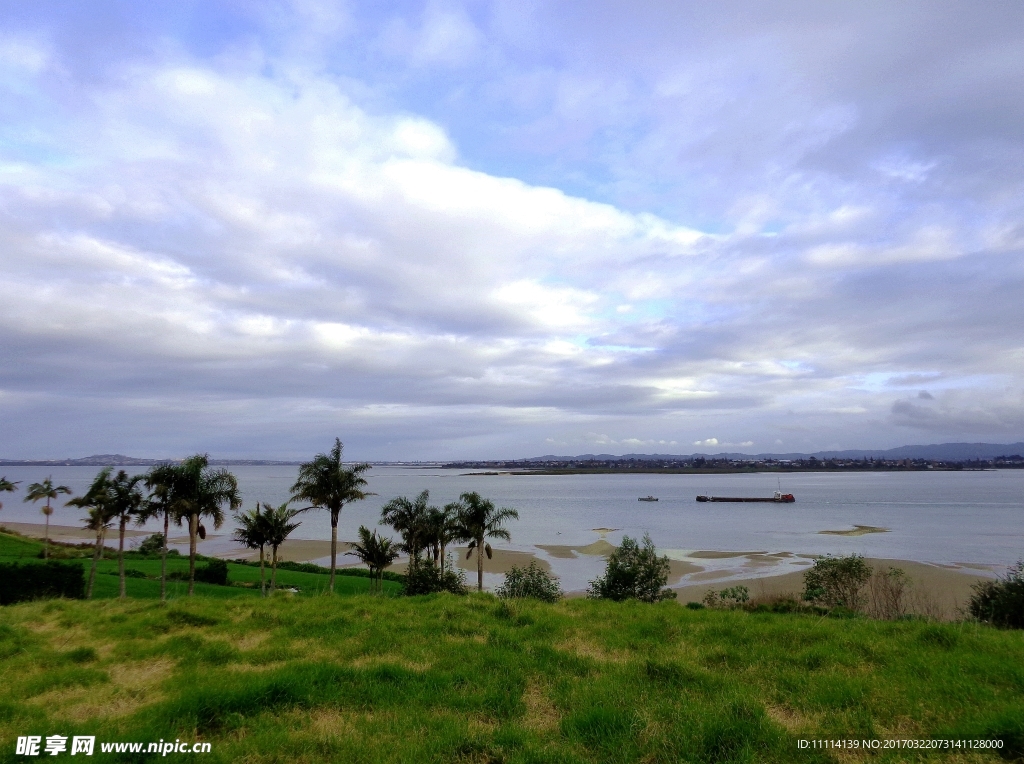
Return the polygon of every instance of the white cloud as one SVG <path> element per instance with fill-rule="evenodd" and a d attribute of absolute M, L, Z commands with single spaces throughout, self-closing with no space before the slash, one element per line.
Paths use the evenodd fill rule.
<path fill-rule="evenodd" d="M 867 14 L 836 6 L 809 32 L 802 12 L 778 5 L 768 17 L 707 6 L 684 29 L 662 8 L 605 7 L 601 24 L 586 24 L 577 5 L 551 4 L 494 11 L 439 3 L 408 11 L 300 0 L 253 11 L 233 36 L 208 23 L 201 46 L 165 30 L 119 49 L 116 32 L 100 41 L 44 31 L 0 36 L 0 352 L 0 448 L 14 456 L 36 443 L 51 456 L 72 421 L 84 442 L 103 429 L 152 445 L 143 429 L 165 432 L 162 450 L 207 436 L 244 451 L 261 428 L 299 449 L 323 432 L 346 428 L 377 457 L 528 454 L 554 432 L 560 444 L 665 451 L 687 432 L 743 433 L 744 441 L 698 440 L 695 446 L 743 447 L 785 439 L 787 448 L 813 450 L 842 436 L 846 446 L 897 445 L 908 430 L 977 437 L 1017 432 L 1024 352 L 1017 327 L 1023 290 L 1018 113 L 1024 82 L 1013 55 L 1018 30 L 979 10 L 965 42 L 943 32 L 947 14 L 932 14 L 929 36 L 898 13 Z M 847 41 L 869 38 L 881 24 L 893 35 L 867 54 Z M 878 75 L 892 69 L 919 74 L 895 81 Z"/>

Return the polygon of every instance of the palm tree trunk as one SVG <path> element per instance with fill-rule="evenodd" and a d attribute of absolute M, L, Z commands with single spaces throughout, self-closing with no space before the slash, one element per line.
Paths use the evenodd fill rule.
<path fill-rule="evenodd" d="M 98 560 L 102 548 L 103 534 L 102 528 L 97 531 L 96 543 L 88 584 L 86 598 L 91 600 L 94 582 L 97 568 Z"/>
<path fill-rule="evenodd" d="M 48 497 L 46 511 L 44 512 L 45 518 L 44 549 L 44 560 L 48 559 L 48 554 L 49 536 L 48 531 L 50 512 L 50 501 Z"/>
<path fill-rule="evenodd" d="M 169 512 L 165 510 L 164 515 L 163 540 L 161 559 L 161 583 L 160 598 L 162 602 L 166 600 L 166 567 L 168 548 L 169 518 Z"/>
<path fill-rule="evenodd" d="M 118 564 L 120 584 L 119 597 L 121 599 L 126 598 L 126 582 L 123 555 L 124 550 L 125 528 L 128 519 L 128 515 L 122 515 L 120 520 L 119 529 L 119 541 Z"/>
<path fill-rule="evenodd" d="M 483 535 L 477 541 L 477 545 L 476 550 L 478 558 L 478 591 L 482 591 L 483 575 L 483 565 L 484 543 Z"/>
<path fill-rule="evenodd" d="M 440 555 L 439 568 L 441 573 L 443 573 L 445 566 L 445 545 L 441 543 L 440 550 Z"/>
<path fill-rule="evenodd" d="M 337 535 L 338 513 L 332 511 L 331 518 L 332 537 L 331 540 L 331 559 L 329 583 L 329 590 L 332 594 L 334 590 L 337 550 Z"/>
<path fill-rule="evenodd" d="M 278 549 L 276 545 L 272 547 L 272 572 L 270 586 L 270 591 L 272 594 L 275 590 L 276 584 L 277 553 Z"/>
<path fill-rule="evenodd" d="M 261 584 L 261 595 L 265 597 L 266 595 L 265 572 L 264 563 L 265 565 L 265 548 L 262 544 L 260 547 L 260 562 Z"/>
<path fill-rule="evenodd" d="M 189 518 L 190 550 L 189 569 L 189 584 L 187 592 L 188 596 L 192 596 L 194 591 L 194 581 L 195 567 L 197 548 L 198 518 L 198 514 L 192 514 Z"/>

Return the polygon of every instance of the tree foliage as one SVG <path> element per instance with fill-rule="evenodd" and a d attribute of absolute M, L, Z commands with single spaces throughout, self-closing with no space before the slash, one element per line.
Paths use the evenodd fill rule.
<path fill-rule="evenodd" d="M 971 616 L 983 622 L 1005 628 L 1024 629 L 1024 560 L 1019 560 L 1015 566 L 1011 567 L 1006 576 L 993 581 L 987 581 L 973 585 L 974 592 L 968 606 Z"/>
<path fill-rule="evenodd" d="M 274 591 L 276 587 L 276 576 L 279 548 L 287 538 L 301 523 L 292 522 L 298 511 L 288 508 L 288 501 L 276 507 L 267 504 L 263 504 L 262 523 L 262 528 L 267 545 L 271 546 L 272 554 L 272 567 L 270 591 Z"/>
<path fill-rule="evenodd" d="M 383 506 L 381 512 L 381 522 L 394 528 L 402 537 L 401 550 L 416 559 L 430 543 L 430 532 L 429 523 L 432 512 L 438 512 L 437 508 L 428 506 L 429 492 L 425 489 L 413 501 L 403 496 L 392 499 Z"/>
<path fill-rule="evenodd" d="M 361 474 L 371 468 L 369 464 L 356 464 L 346 468 L 343 462 L 343 443 L 336 437 L 334 446 L 329 453 L 319 453 L 310 461 L 300 465 L 297 479 L 291 488 L 293 501 L 306 502 L 310 505 L 297 510 L 326 509 L 330 514 L 332 532 L 329 588 L 333 593 L 337 558 L 337 535 L 338 517 L 344 505 L 365 498 L 366 494 L 362 489 L 368 484 Z"/>
<path fill-rule="evenodd" d="M 807 570 L 804 576 L 805 591 L 803 596 L 805 600 L 831 608 L 840 607 L 855 611 L 861 610 L 865 603 L 864 589 L 872 574 L 872 570 L 861 555 L 855 555 L 835 557 L 830 555 L 816 559 L 811 569 Z"/>
<path fill-rule="evenodd" d="M 454 537 L 463 541 L 469 541 L 466 558 L 470 558 L 476 549 L 477 555 L 478 591 L 483 591 L 483 553 L 490 559 L 493 553 L 490 544 L 486 543 L 487 538 L 511 541 L 511 535 L 504 525 L 510 519 L 519 519 L 518 512 L 514 509 L 506 507 L 500 509 L 495 507 L 492 501 L 483 498 L 476 492 L 469 492 L 461 494 L 453 530 Z"/>
<path fill-rule="evenodd" d="M 598 599 L 609 599 L 617 601 L 635 599 L 645 602 L 654 602 L 676 598 L 676 593 L 666 587 L 670 568 L 667 556 L 659 557 L 649 535 L 645 533 L 642 546 L 629 536 L 624 536 L 621 545 L 609 556 L 605 573 L 602 577 L 590 582 L 588 597 Z"/>
<path fill-rule="evenodd" d="M 0 493 L 5 492 L 13 492 L 17 489 L 18 481 L 13 482 L 7 479 L 5 475 L 4 477 L 0 477 Z M 3 505 L 0 501 L 0 509 L 2 509 Z"/>
<path fill-rule="evenodd" d="M 412 558 L 406 573 L 406 577 L 403 593 L 410 596 L 446 592 L 458 595 L 467 594 L 464 571 L 456 568 L 450 561 L 444 568 L 434 564 L 430 558 Z"/>
<path fill-rule="evenodd" d="M 374 581 L 373 591 L 379 594 L 382 590 L 383 571 L 392 564 L 399 554 L 399 548 L 391 538 L 385 538 L 377 535 L 376 530 L 372 532 L 362 524 L 359 529 L 359 540 L 348 554 L 357 556 L 368 568 Z"/>
<path fill-rule="evenodd" d="M 503 599 L 522 598 L 532 598 L 548 602 L 555 602 L 563 596 L 559 583 L 558 578 L 544 571 L 534 560 L 527 567 L 521 568 L 513 565 L 506 574 L 504 582 L 495 592 L 498 597 Z"/>

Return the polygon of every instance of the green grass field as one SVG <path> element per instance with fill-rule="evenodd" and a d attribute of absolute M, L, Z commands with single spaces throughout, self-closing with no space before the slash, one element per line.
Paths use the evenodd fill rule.
<path fill-rule="evenodd" d="M 259 567 L 229 563 L 229 582 L 254 584 L 254 589 L 235 586 L 224 587 L 196 582 L 196 593 L 213 598 L 255 597 L 259 595 Z M 126 578 L 127 596 L 135 598 L 159 598 L 160 559 L 140 559 L 130 554 L 126 556 L 125 570 L 137 570 L 149 578 Z M 10 534 L 0 533 L 0 562 L 36 562 L 43 546 L 41 542 Z M 284 588 L 297 588 L 302 596 L 318 595 L 327 591 L 328 575 L 280 570 L 277 575 L 277 586 Z M 96 599 L 115 598 L 119 595 L 118 567 L 116 558 L 107 557 L 98 562 L 94 595 Z M 369 591 L 369 579 L 340 575 L 335 579 L 335 591 L 339 594 L 365 593 Z M 188 556 L 168 556 L 168 572 L 188 572 Z M 168 598 L 173 599 L 187 595 L 187 581 L 168 581 Z M 383 581 L 383 587 L 385 594 L 398 594 L 401 585 L 391 581 Z M 91 551 L 81 560 L 87 576 L 91 565 Z M 270 568 L 268 564 L 266 572 L 269 587 Z"/>
<path fill-rule="evenodd" d="M 932 738 L 1002 739 L 1006 759 L 1024 756 L 1024 634 L 971 625 L 892 623 L 735 611 L 692 611 L 672 603 L 652 605 L 574 600 L 554 605 L 526 601 L 507 605 L 487 595 L 410 597 L 338 596 L 213 599 L 205 596 L 163 604 L 149 600 L 49 601 L 4 607 L 0 624 L 0 668 L 6 688 L 0 707 L 3 758 L 14 760 L 14 738 L 26 734 L 96 735 L 99 741 L 205 740 L 213 749 L 196 760 L 264 762 L 593 762 L 923 760 L 999 761 L 998 753 L 978 751 L 925 755 L 904 751 L 863 756 L 798 750 L 797 739 Z"/>
<path fill-rule="evenodd" d="M 790 614 L 688 609 L 670 601 L 656 605 L 572 600 L 550 605 L 532 601 L 502 602 L 487 594 L 399 597 L 278 594 L 265 600 L 250 590 L 204 585 L 199 596 L 162 603 L 151 598 L 38 601 L 0 609 L 0 672 L 6 690 L 0 700 L 0 761 L 20 761 L 14 745 L 17 735 L 95 735 L 98 742 L 208 741 L 213 750 L 205 755 L 171 754 L 167 759 L 212 762 L 587 762 L 992 761 L 1024 759 L 1024 634 L 968 623 L 884 622 Z M 1002 740 L 1001 751 L 956 749 L 944 752 L 800 750 L 798 740 L 927 739 Z M 150 760 L 144 755 L 98 753 L 100 760 Z M 104 575 L 106 594 L 116 591 L 117 577 Z"/>

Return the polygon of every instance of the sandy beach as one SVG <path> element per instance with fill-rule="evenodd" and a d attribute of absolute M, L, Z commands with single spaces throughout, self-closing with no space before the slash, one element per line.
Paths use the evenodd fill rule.
<path fill-rule="evenodd" d="M 49 527 L 49 537 L 51 541 L 75 544 L 86 542 L 91 542 L 95 540 L 95 532 L 78 527 L 52 524 Z M 0 527 L 4 527 L 16 533 L 33 538 L 43 539 L 45 534 L 45 525 L 41 523 L 9 522 L 0 522 Z M 126 538 L 152 535 L 148 532 L 131 529 L 126 529 L 125 534 Z M 117 528 L 113 527 L 107 531 L 106 544 L 109 545 L 112 537 L 116 547 L 118 534 Z"/>

